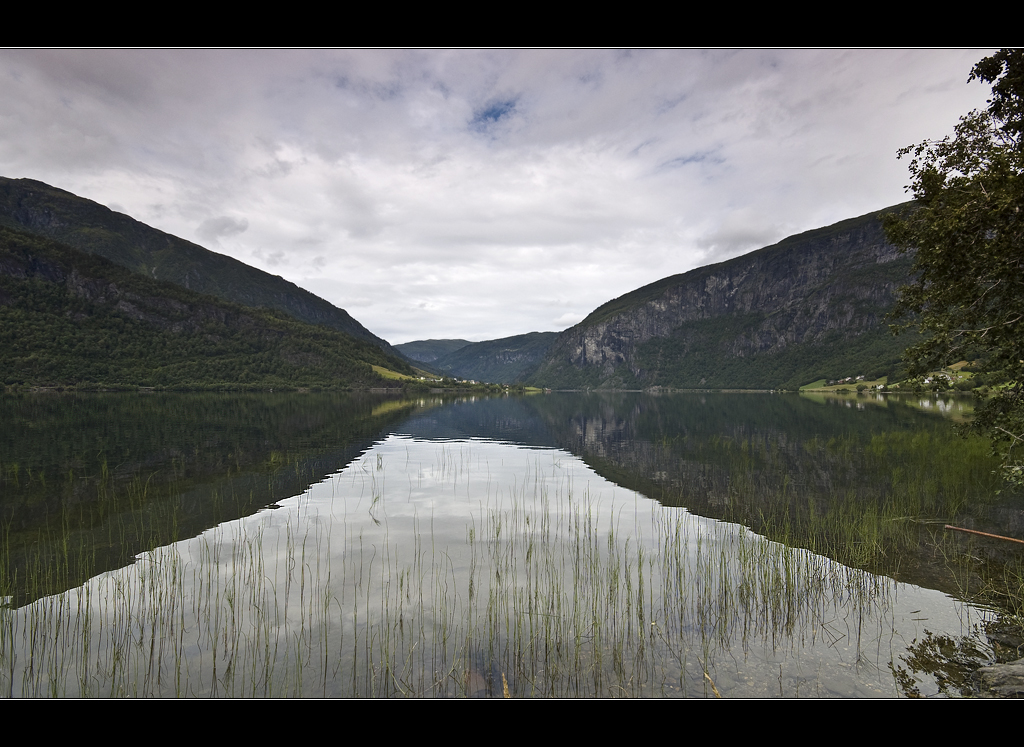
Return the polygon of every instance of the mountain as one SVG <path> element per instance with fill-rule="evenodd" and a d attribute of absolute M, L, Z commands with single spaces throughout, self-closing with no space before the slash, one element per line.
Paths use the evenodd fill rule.
<path fill-rule="evenodd" d="M 891 337 L 885 319 L 894 302 L 896 289 L 911 278 L 912 256 L 899 253 L 884 237 L 879 218 L 884 210 L 794 236 L 738 258 L 662 279 L 602 305 L 580 323 L 560 333 L 537 368 L 526 376 L 529 383 L 556 388 L 640 389 L 653 387 L 688 388 L 795 388 L 819 379 L 863 375 L 871 377 L 892 374 L 909 339 Z"/>
<path fill-rule="evenodd" d="M 413 375 L 412 368 L 373 343 L 327 327 L 301 322 L 276 310 L 245 307 L 141 275 L 95 254 L 89 254 L 32 233 L 0 226 L 0 382 L 7 386 L 74 386 L 90 388 L 161 387 L 194 389 L 299 387 L 358 388 L 393 386 L 373 366 Z"/>
<path fill-rule="evenodd" d="M 304 322 L 323 325 L 373 343 L 391 353 L 396 353 L 387 342 L 373 334 L 343 310 L 288 281 L 149 226 L 97 203 L 35 180 L 0 178 L 0 224 L 34 233 L 92 254 L 97 254 L 133 271 L 154 279 L 171 282 L 191 290 L 245 306 L 274 309 Z"/>
<path fill-rule="evenodd" d="M 432 367 L 442 373 L 462 379 L 507 384 L 519 382 L 541 362 L 549 348 L 558 336 L 556 332 L 532 332 L 526 334 L 469 344 L 431 362 Z"/>
<path fill-rule="evenodd" d="M 471 344 L 469 340 L 451 339 L 441 339 L 437 340 L 421 340 L 392 346 L 408 359 L 419 362 L 430 363 L 447 354 Z"/>

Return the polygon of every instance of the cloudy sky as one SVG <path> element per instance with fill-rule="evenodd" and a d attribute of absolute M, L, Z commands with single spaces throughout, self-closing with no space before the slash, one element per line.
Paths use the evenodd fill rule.
<path fill-rule="evenodd" d="M 38 179 L 283 277 L 333 302 L 392 344 L 427 338 L 490 339 L 537 330 L 564 330 L 603 302 L 660 278 L 751 251 L 787 236 L 905 201 L 906 164 L 895 159 L 898 147 L 949 134 L 961 114 L 984 105 L 989 88 L 966 77 L 987 50 L 295 51 L 118 51 L 0 50 L 0 176 Z"/>

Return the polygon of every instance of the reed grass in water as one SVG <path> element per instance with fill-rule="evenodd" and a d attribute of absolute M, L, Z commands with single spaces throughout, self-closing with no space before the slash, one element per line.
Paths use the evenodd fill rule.
<path fill-rule="evenodd" d="M 533 697 L 887 694 L 884 654 L 871 665 L 859 625 L 888 615 L 895 586 L 890 580 L 758 536 L 740 526 L 701 519 L 679 509 L 621 512 L 611 521 L 588 495 L 563 486 L 550 495 L 544 481 L 525 482 L 466 526 L 464 544 L 437 543 L 429 522 L 417 520 L 411 543 L 389 538 L 387 523 L 376 518 L 385 495 L 384 462 L 377 460 L 370 508 L 380 532 L 369 538 L 364 527 L 331 524 L 300 512 L 267 512 L 140 555 L 130 567 L 108 572 L 75 589 L 0 610 L 0 688 L 12 697 L 220 697 L 339 696 L 370 697 Z M 823 668 L 818 651 L 850 650 L 850 660 L 874 672 L 853 692 L 835 689 L 828 676 L 782 677 L 754 683 L 744 660 L 792 660 L 794 648 L 808 647 L 800 666 Z M 462 468 L 447 455 L 440 470 L 449 476 Z"/>

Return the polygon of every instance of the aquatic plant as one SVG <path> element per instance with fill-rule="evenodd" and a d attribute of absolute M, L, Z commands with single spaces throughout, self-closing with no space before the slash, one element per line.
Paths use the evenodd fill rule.
<path fill-rule="evenodd" d="M 0 683 L 8 696 L 153 696 L 558 697 L 770 694 L 776 684 L 786 694 L 833 694 L 827 677 L 796 678 L 792 691 L 778 683 L 749 683 L 733 662 L 737 656 L 771 657 L 798 638 L 817 639 L 826 646 L 852 638 L 850 617 L 883 618 L 892 604 L 893 582 L 766 539 L 739 526 L 704 520 L 681 509 L 648 512 L 625 506 L 609 515 L 590 493 L 536 479 L 525 481 L 466 527 L 464 546 L 435 543 L 434 530 L 417 522 L 411 547 L 390 537 L 387 522 L 371 540 L 364 525 L 343 524 L 343 536 L 300 506 L 290 513 L 270 512 L 212 529 L 199 537 L 142 553 L 130 567 L 107 572 L 79 587 L 0 611 Z M 466 465 L 444 449 L 435 466 L 439 475 L 454 481 Z M 379 511 L 386 464 L 364 464 Z M 875 668 L 883 683 L 889 676 L 883 662 Z"/>
<path fill-rule="evenodd" d="M 146 479 L 118 486 L 119 503 L 90 528 L 72 520 L 72 507 L 45 523 L 37 540 L 12 542 L 6 525 L 0 555 L 0 691 L 8 696 L 401 697 L 869 696 L 939 692 L 936 675 L 906 670 L 917 659 L 895 640 L 925 640 L 913 612 L 940 602 L 951 616 L 987 614 L 888 578 L 915 557 L 924 535 L 928 553 L 938 553 L 962 599 L 1001 600 L 1002 610 L 1020 610 L 1020 562 L 981 557 L 973 540 L 947 537 L 933 524 L 966 509 L 983 478 L 970 447 L 935 434 L 881 435 L 865 450 L 849 438 L 787 446 L 770 440 L 703 442 L 707 464 L 729 464 L 725 489 L 712 479 L 698 486 L 709 493 L 721 490 L 728 521 L 705 518 L 602 482 L 571 454 L 476 441 L 425 442 L 391 436 L 327 479 L 303 477 L 304 493 L 274 504 L 283 508 L 241 518 L 232 504 L 249 498 L 213 491 L 208 498 L 232 519 L 190 538 L 172 543 L 178 503 L 155 503 Z M 815 486 L 789 483 L 784 468 L 797 449 L 806 459 L 839 464 Z M 108 544 L 137 549 L 128 566 L 111 568 L 96 548 Z M 889 478 L 872 493 L 849 477 L 859 467 L 886 473 Z M 300 462 L 272 455 L 272 471 L 300 471 Z M 5 466 L 8 481 L 38 479 L 12 464 Z M 457 520 L 441 516 L 455 505 Z"/>

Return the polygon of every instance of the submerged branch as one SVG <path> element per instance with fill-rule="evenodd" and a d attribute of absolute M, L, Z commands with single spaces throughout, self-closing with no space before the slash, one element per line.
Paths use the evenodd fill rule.
<path fill-rule="evenodd" d="M 1024 540 L 1004 536 L 955 526 L 946 524 L 944 528 L 948 530 L 953 530 L 991 538 L 1004 540 L 1021 544 L 1024 544 Z"/>

